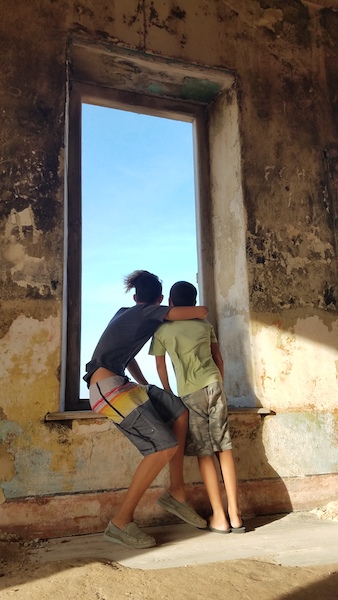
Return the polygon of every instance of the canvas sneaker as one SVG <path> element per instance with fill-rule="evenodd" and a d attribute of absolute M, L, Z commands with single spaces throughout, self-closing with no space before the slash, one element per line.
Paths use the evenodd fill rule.
<path fill-rule="evenodd" d="M 110 522 L 107 527 L 103 535 L 104 539 L 111 542 L 123 545 L 130 548 L 149 548 L 156 545 L 156 539 L 142 531 L 134 521 L 126 525 L 125 525 L 123 529 L 118 528 Z"/>

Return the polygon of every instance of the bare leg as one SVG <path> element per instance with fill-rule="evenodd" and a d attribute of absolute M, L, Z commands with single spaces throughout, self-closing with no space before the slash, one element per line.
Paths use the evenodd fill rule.
<path fill-rule="evenodd" d="M 241 512 L 239 507 L 238 498 L 238 484 L 235 463 L 233 456 L 232 450 L 226 450 L 218 453 L 219 459 L 228 502 L 228 510 L 231 526 L 235 528 L 240 527 L 242 524 Z"/>
<path fill-rule="evenodd" d="M 186 410 L 176 420 L 172 428 L 178 442 L 178 446 L 176 454 L 172 457 L 169 463 L 170 477 L 170 485 L 167 492 L 160 497 L 157 501 L 160 506 L 166 510 L 172 513 L 191 525 L 202 529 L 207 527 L 207 521 L 197 513 L 191 504 L 187 502 L 183 474 L 183 465 L 186 434 L 188 423 L 188 411 Z"/>
<path fill-rule="evenodd" d="M 121 530 L 127 524 L 133 521 L 134 512 L 142 496 L 167 463 L 172 459 L 177 450 L 177 446 L 172 448 L 155 453 L 144 457 L 137 468 L 125 497 L 122 505 L 112 520 L 113 524 Z"/>
<path fill-rule="evenodd" d="M 223 531 L 227 530 L 230 526 L 227 519 L 222 500 L 219 478 L 219 474 L 216 467 L 214 456 L 200 456 L 198 458 L 199 466 L 202 478 L 208 495 L 212 510 L 212 515 L 209 520 L 209 524 L 214 528 Z"/>
<path fill-rule="evenodd" d="M 180 502 L 184 502 L 186 499 L 183 472 L 184 452 L 187 428 L 188 428 L 188 410 L 185 410 L 174 422 L 172 429 L 178 441 L 178 447 L 176 453 L 169 462 L 170 480 L 170 485 L 168 490 L 171 496 Z"/>

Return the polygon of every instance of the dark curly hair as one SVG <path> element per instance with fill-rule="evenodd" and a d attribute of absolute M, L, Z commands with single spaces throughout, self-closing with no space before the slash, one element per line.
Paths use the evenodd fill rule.
<path fill-rule="evenodd" d="M 136 301 L 138 302 L 142 302 L 150 304 L 156 303 L 162 295 L 162 283 L 156 275 L 144 270 L 137 270 L 124 277 L 124 282 L 126 293 L 135 287 Z"/>

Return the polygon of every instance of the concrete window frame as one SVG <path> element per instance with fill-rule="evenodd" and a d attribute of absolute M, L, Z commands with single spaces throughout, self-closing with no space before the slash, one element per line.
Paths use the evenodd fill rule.
<path fill-rule="evenodd" d="M 106 44 L 93 44 L 74 39 L 69 43 L 66 133 L 65 224 L 65 256 L 63 316 L 63 342 L 60 411 L 79 415 L 82 410 L 88 417 L 89 401 L 79 399 L 80 355 L 81 271 L 81 103 L 89 103 L 191 122 L 193 127 L 198 259 L 198 277 L 201 302 L 208 306 L 210 319 L 218 332 L 221 349 L 226 359 L 226 379 L 229 383 L 228 396 L 230 403 L 238 407 L 255 405 L 252 382 L 249 335 L 249 307 L 246 270 L 245 241 L 245 217 L 241 179 L 239 116 L 235 75 L 227 70 L 204 67 L 122 49 Z"/>

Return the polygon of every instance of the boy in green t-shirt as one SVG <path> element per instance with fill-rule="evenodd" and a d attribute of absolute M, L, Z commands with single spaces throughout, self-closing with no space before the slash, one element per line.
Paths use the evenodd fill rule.
<path fill-rule="evenodd" d="M 156 356 L 157 370 L 164 389 L 171 390 L 165 360 L 166 352 L 170 356 L 176 376 L 178 393 L 189 410 L 189 425 L 186 442 L 185 454 L 198 457 L 200 471 L 212 508 L 212 514 L 209 520 L 209 530 L 220 533 L 244 533 L 245 531 L 238 503 L 238 485 L 230 435 L 228 426 L 227 403 L 223 387 L 223 362 L 213 327 L 205 320 L 191 320 L 190 321 L 170 322 L 161 325 L 154 334 L 149 353 Z M 170 291 L 169 305 L 174 306 L 192 306 L 196 304 L 197 290 L 191 283 L 180 281 L 173 285 Z M 228 502 L 227 512 L 224 510 L 218 473 L 215 462 L 215 454 L 219 461 Z"/>

